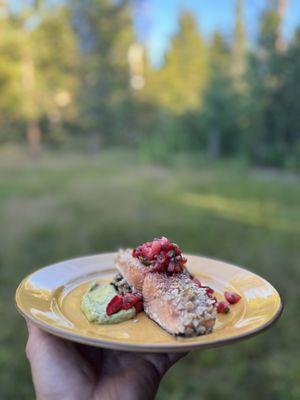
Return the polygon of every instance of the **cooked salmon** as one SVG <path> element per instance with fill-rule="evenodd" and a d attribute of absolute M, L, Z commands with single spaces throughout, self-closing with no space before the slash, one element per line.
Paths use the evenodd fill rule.
<path fill-rule="evenodd" d="M 137 291 L 142 292 L 143 284 L 145 277 L 148 272 L 147 267 L 142 264 L 137 258 L 132 257 L 131 250 L 127 249 L 128 250 L 119 250 L 116 257 L 115 262 L 116 267 L 129 284 L 133 291 Z"/>
<path fill-rule="evenodd" d="M 136 258 L 132 257 L 130 250 L 122 251 L 121 249 L 116 258 L 116 266 L 133 290 L 137 290 L 142 292 L 144 303 L 144 310 L 149 317 L 169 333 L 175 335 L 194 336 L 211 332 L 216 318 L 213 304 L 214 302 L 207 294 L 205 289 L 200 287 L 194 283 L 187 272 L 172 274 L 152 272 Z"/>

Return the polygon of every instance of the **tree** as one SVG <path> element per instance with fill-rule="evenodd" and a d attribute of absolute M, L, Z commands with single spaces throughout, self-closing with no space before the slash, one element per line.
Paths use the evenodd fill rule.
<path fill-rule="evenodd" d="M 40 150 L 42 137 L 41 127 L 42 121 L 46 125 L 54 121 L 66 119 L 72 102 L 76 76 L 74 72 L 76 48 L 74 34 L 70 25 L 67 8 L 57 6 L 49 8 L 40 4 L 35 8 L 23 8 L 17 13 L 5 12 L 0 22 L 0 33 L 1 37 L 0 48 L 1 59 L 0 74 L 0 86 L 4 95 L 0 101 L 0 108 L 2 115 L 1 123 L 6 125 L 11 121 L 20 125 L 19 130 L 24 127 L 30 152 L 34 154 Z"/>
<path fill-rule="evenodd" d="M 300 121 L 299 117 L 300 111 L 300 105 L 299 101 L 300 97 L 300 88 L 298 83 L 300 79 L 300 28 L 295 33 L 289 48 L 285 54 L 282 67 L 284 78 L 282 88 L 282 104 L 284 107 L 284 114 L 283 119 L 285 127 L 283 131 L 283 138 L 286 148 L 286 157 L 288 165 L 295 168 L 300 169 Z"/>
<path fill-rule="evenodd" d="M 211 78 L 209 84 L 204 93 L 203 102 L 203 110 L 201 114 L 201 118 L 202 128 L 206 137 L 206 146 L 209 154 L 215 158 L 222 156 L 228 156 L 236 153 L 240 145 L 239 140 L 240 130 L 238 124 L 237 116 L 239 103 L 237 99 L 238 94 L 235 89 L 230 68 L 230 62 L 231 56 L 230 49 L 223 39 L 220 33 L 216 32 L 214 35 L 212 45 L 210 51 L 210 60 Z"/>
<path fill-rule="evenodd" d="M 81 86 L 78 99 L 81 114 L 82 128 L 92 136 L 99 135 L 104 143 L 111 144 L 116 141 L 116 135 L 121 141 L 121 134 L 125 138 L 128 134 L 130 124 L 129 117 L 132 98 L 129 83 L 128 53 L 130 46 L 133 42 L 133 35 L 130 9 L 128 1 L 122 1 L 114 2 L 110 0 L 101 0 L 97 1 L 89 0 L 74 0 L 71 2 L 73 11 L 73 23 L 80 41 L 80 56 Z"/>
<path fill-rule="evenodd" d="M 22 105 L 22 89 L 20 84 L 21 80 L 21 64 L 20 64 L 22 48 L 22 42 L 20 32 L 19 30 L 20 26 L 18 19 L 14 18 L 10 12 L 5 2 L 1 2 L 0 31 L 0 56 L 1 60 L 0 67 L 0 90 L 1 94 L 0 99 L 0 114 L 1 136 L 2 140 L 7 139 L 7 135 L 12 132 L 11 126 L 16 119 L 20 118 Z"/>
<path fill-rule="evenodd" d="M 76 111 L 75 98 L 76 91 L 78 87 L 78 67 L 77 42 L 74 31 L 71 25 L 69 11 L 66 7 L 59 7 L 41 10 L 39 15 L 40 21 L 38 25 L 30 32 L 29 43 L 31 50 L 31 57 L 34 70 L 34 78 L 35 94 L 33 104 L 36 110 L 35 117 L 39 124 L 43 122 L 44 127 L 53 132 L 61 125 L 72 122 Z"/>
<path fill-rule="evenodd" d="M 237 86 L 243 90 L 244 82 L 244 77 L 246 66 L 246 36 L 244 24 L 243 19 L 243 0 L 237 0 L 236 3 L 235 28 L 234 29 L 234 37 L 232 49 L 232 72 Z"/>
<path fill-rule="evenodd" d="M 283 85 L 284 81 L 283 68 L 283 64 L 284 56 L 281 48 L 278 44 L 282 14 L 278 14 L 278 1 L 269 1 L 269 5 L 261 17 L 260 30 L 258 41 L 258 48 L 255 53 L 251 54 L 249 59 L 248 80 L 251 91 L 249 100 L 250 120 L 251 131 L 248 135 L 248 145 L 251 157 L 255 162 L 270 165 L 283 166 L 285 157 L 286 147 L 284 138 L 286 127 L 286 111 L 283 100 Z"/>
<path fill-rule="evenodd" d="M 177 114 L 181 114 L 189 110 L 197 109 L 201 103 L 201 94 L 204 89 L 208 79 L 208 74 L 207 51 L 206 46 L 198 30 L 196 22 L 192 14 L 188 12 L 183 12 L 180 18 L 178 32 L 171 40 L 169 49 L 166 54 L 164 64 L 159 70 L 150 72 L 146 81 L 146 92 L 149 98 Z"/>

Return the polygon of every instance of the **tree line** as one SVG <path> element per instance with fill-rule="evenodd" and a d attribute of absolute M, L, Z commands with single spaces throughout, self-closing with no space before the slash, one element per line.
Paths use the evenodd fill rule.
<path fill-rule="evenodd" d="M 162 158 L 181 152 L 193 153 L 202 152 L 214 158 L 229 157 L 244 157 L 258 165 L 300 169 L 300 121 L 298 117 L 300 108 L 300 30 L 296 30 L 289 41 L 284 41 L 281 29 L 285 5 L 285 0 L 268 0 L 259 22 L 259 31 L 255 43 L 249 43 L 243 20 L 243 0 L 236 1 L 235 20 L 230 40 L 217 30 L 210 38 L 204 38 L 192 14 L 186 11 L 181 14 L 177 32 L 173 35 L 160 67 L 152 67 L 143 44 L 139 43 L 134 32 L 132 2 L 125 0 L 114 1 L 70 0 L 61 4 L 39 0 L 14 11 L 2 0 L 0 4 L 0 142 L 27 143 L 31 152 L 36 153 L 43 147 L 78 147 L 95 151 L 108 146 L 126 146 L 135 148 L 151 157 Z"/>

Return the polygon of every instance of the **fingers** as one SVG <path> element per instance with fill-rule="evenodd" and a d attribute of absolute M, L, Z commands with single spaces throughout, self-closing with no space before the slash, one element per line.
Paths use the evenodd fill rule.
<path fill-rule="evenodd" d="M 29 321 L 26 320 L 27 327 L 29 335 L 28 338 L 25 350 L 26 354 L 27 357 L 30 362 L 34 360 L 34 356 L 36 349 L 36 345 L 34 344 L 39 343 L 40 346 L 40 342 L 41 344 L 44 339 L 43 336 L 44 332 L 41 331 L 36 327 Z"/>
<path fill-rule="evenodd" d="M 179 353 L 170 353 L 166 354 L 169 360 L 170 366 L 171 366 L 177 362 L 179 360 L 184 357 L 189 353 L 185 352 L 181 352 Z"/>
<path fill-rule="evenodd" d="M 28 340 L 26 346 L 26 353 L 27 357 L 31 364 L 35 364 L 38 363 L 42 365 L 47 362 L 51 361 L 51 358 L 55 358 L 57 354 L 63 350 L 64 353 L 67 347 L 62 340 L 51 335 L 41 330 L 34 325 L 30 322 L 26 320 L 29 335 Z"/>
<path fill-rule="evenodd" d="M 173 365 L 180 359 L 186 355 L 188 353 L 184 353 L 180 352 L 182 353 L 163 353 L 157 354 L 153 353 L 147 354 L 143 354 L 143 358 L 152 364 L 156 369 L 161 377 L 166 373 L 169 368 Z"/>
<path fill-rule="evenodd" d="M 76 365 L 84 366 L 83 360 L 80 354 L 76 349 L 74 343 L 57 337 L 41 330 L 31 323 L 27 321 L 29 335 L 26 347 L 26 354 L 33 370 L 40 370 L 46 369 L 51 371 L 51 369 L 60 371 L 74 369 Z"/>
<path fill-rule="evenodd" d="M 94 377 L 94 373 L 88 364 L 76 349 L 73 343 L 54 336 L 39 329 L 31 323 L 27 322 L 29 335 L 26 347 L 26 354 L 31 367 L 33 381 L 36 393 L 36 398 L 41 399 L 45 399 L 49 398 L 53 399 L 68 398 L 66 394 L 71 393 L 73 389 L 78 395 L 83 388 L 88 388 Z M 74 394 L 73 399 L 81 398 Z"/>
<path fill-rule="evenodd" d="M 75 345 L 77 349 L 82 356 L 89 361 L 89 362 L 93 367 L 97 373 L 99 375 L 102 369 L 103 359 L 103 349 L 90 346 L 81 344 L 77 344 Z"/>

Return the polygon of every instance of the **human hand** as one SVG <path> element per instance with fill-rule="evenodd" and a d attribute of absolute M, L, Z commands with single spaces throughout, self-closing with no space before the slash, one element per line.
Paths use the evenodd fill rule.
<path fill-rule="evenodd" d="M 28 321 L 29 338 L 26 347 L 26 352 L 31 368 L 33 381 L 37 400 L 141 400 L 149 400 L 154 398 L 161 380 L 166 371 L 178 360 L 183 357 L 184 353 L 157 354 L 135 353 L 96 348 L 79 344 L 64 340 L 42 331 Z"/>

